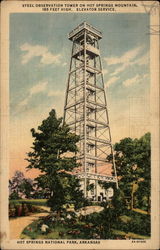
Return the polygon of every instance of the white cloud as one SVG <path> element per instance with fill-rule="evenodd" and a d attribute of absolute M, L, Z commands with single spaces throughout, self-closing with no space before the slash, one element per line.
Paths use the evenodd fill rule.
<path fill-rule="evenodd" d="M 141 58 L 136 59 L 135 56 L 139 54 L 137 54 L 141 49 L 141 47 L 138 48 L 130 51 L 131 52 L 126 52 L 121 58 L 117 58 L 115 57 L 113 61 L 113 59 L 109 58 L 105 60 L 109 60 L 109 64 L 110 63 L 115 64 L 115 62 L 116 62 L 121 65 L 119 66 L 109 75 L 114 76 L 115 76 L 124 71 L 128 67 L 134 65 L 139 65 L 137 66 L 146 65 L 149 63 L 149 54 L 148 52 L 140 57 Z M 110 60 L 111 59 L 111 62 Z"/>
<path fill-rule="evenodd" d="M 149 74 L 147 73 L 143 75 L 143 79 L 148 78 L 149 78 Z"/>
<path fill-rule="evenodd" d="M 141 79 L 140 75 L 136 75 L 135 77 L 131 78 L 128 79 L 123 82 L 123 85 L 126 87 L 128 87 L 134 84 L 139 83 L 139 82 L 143 77 Z"/>
<path fill-rule="evenodd" d="M 135 48 L 126 52 L 120 57 L 116 57 L 104 58 L 105 62 L 109 65 L 119 64 L 123 64 L 131 61 L 137 56 L 140 51 L 141 51 L 142 47 L 141 46 L 136 48 Z"/>
<path fill-rule="evenodd" d="M 66 66 L 68 64 L 65 62 L 61 64 L 63 65 L 61 66 Z"/>
<path fill-rule="evenodd" d="M 24 64 L 28 63 L 32 58 L 36 57 L 40 57 L 40 63 L 43 64 L 60 64 L 60 59 L 61 55 L 59 54 L 55 55 L 49 51 L 47 47 L 39 45 L 31 45 L 27 43 L 25 43 L 20 47 L 21 51 L 25 51 L 26 52 L 22 57 L 21 63 Z"/>
<path fill-rule="evenodd" d="M 29 92 L 31 96 L 40 92 L 43 92 L 45 90 L 48 83 L 47 81 L 43 82 L 40 82 L 36 85 L 32 87 L 29 91 Z"/>
<path fill-rule="evenodd" d="M 29 96 L 23 100 L 19 103 L 19 106 L 26 106 L 28 103 L 30 97 Z"/>
<path fill-rule="evenodd" d="M 102 74 L 103 72 L 103 76 L 104 75 L 108 73 L 108 70 L 107 69 L 103 69 Z"/>
<path fill-rule="evenodd" d="M 65 95 L 64 94 L 64 92 L 57 90 L 56 91 L 52 91 L 48 92 L 48 96 L 51 97 L 52 96 L 57 97 Z"/>
<path fill-rule="evenodd" d="M 47 81 L 43 81 L 45 82 L 40 82 L 32 87 L 31 87 L 29 91 L 29 95 L 23 100 L 19 103 L 19 106 L 25 106 L 27 105 L 29 101 L 32 96 L 38 93 L 43 92 L 46 90 L 46 87 L 48 83 Z"/>
<path fill-rule="evenodd" d="M 142 83 L 145 79 L 146 82 L 147 78 L 148 80 L 149 74 L 148 73 L 141 75 L 137 74 L 135 77 L 131 78 L 128 79 L 123 82 L 123 86 L 128 87 L 138 83 Z"/>
<path fill-rule="evenodd" d="M 143 65 L 147 65 L 149 62 L 149 53 L 148 52 L 142 56 L 138 59 L 134 61 L 134 64 L 138 64 L 139 66 Z"/>
<path fill-rule="evenodd" d="M 116 82 L 119 78 L 120 77 L 115 77 L 115 76 L 111 78 L 110 78 L 105 85 L 107 87 L 108 87 L 112 84 Z"/>
<path fill-rule="evenodd" d="M 47 87 L 48 81 L 44 81 L 40 82 L 29 89 L 29 93 L 27 97 L 19 103 L 19 106 L 25 106 L 27 105 L 29 101 L 32 96 L 38 94 L 36 93 L 46 92 L 47 96 L 50 97 L 60 97 L 64 95 L 64 92 L 59 90 L 57 90 L 47 91 Z"/>
<path fill-rule="evenodd" d="M 123 64 L 119 67 L 112 73 L 109 75 L 114 76 L 115 76 L 121 72 L 122 72 L 130 65 L 132 64 L 129 63 L 125 63 Z"/>

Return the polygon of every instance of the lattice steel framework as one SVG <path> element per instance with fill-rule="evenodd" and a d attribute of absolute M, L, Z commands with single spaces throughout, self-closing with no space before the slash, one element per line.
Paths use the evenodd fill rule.
<path fill-rule="evenodd" d="M 85 22 L 84 22 L 68 34 L 68 38 L 73 42 L 70 65 L 64 108 L 64 120 L 70 127 L 72 132 L 73 132 L 80 136 L 80 140 L 78 144 L 79 152 L 76 156 L 77 161 L 82 165 L 77 169 L 76 173 L 77 177 L 84 180 L 84 195 L 87 196 L 87 180 L 94 180 L 95 184 L 95 196 L 96 196 L 98 181 L 114 182 L 118 189 L 118 184 L 115 165 L 109 122 L 106 97 L 103 78 L 99 46 L 98 42 L 102 37 L 102 33 L 98 30 Z M 106 170 L 106 172 L 102 174 L 101 170 L 102 168 Z M 108 155 L 112 156 L 112 160 L 108 160 Z M 108 175 L 107 173 L 107 169 L 112 169 Z"/>

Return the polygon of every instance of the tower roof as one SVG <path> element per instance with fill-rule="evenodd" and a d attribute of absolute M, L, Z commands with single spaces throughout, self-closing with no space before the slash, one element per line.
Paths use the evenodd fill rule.
<path fill-rule="evenodd" d="M 97 29 L 91 25 L 87 23 L 85 21 L 79 25 L 68 34 L 68 38 L 71 40 L 73 40 L 74 36 L 78 34 L 79 32 L 83 30 L 87 30 L 92 33 L 92 34 L 97 36 L 99 40 L 100 39 L 102 38 L 102 32 Z"/>

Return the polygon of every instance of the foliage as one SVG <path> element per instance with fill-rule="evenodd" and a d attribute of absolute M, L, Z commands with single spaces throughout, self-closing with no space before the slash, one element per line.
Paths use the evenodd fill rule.
<path fill-rule="evenodd" d="M 20 189 L 22 182 L 23 184 L 24 178 L 24 174 L 20 171 L 16 170 L 18 171 L 15 171 L 15 173 L 11 180 L 9 180 L 9 186 L 10 194 L 13 194 L 13 199 L 15 196 L 15 200 L 16 199 L 20 197 Z"/>
<path fill-rule="evenodd" d="M 25 203 L 21 201 L 20 203 L 16 202 L 13 202 L 9 204 L 9 216 L 10 218 L 13 217 L 27 216 L 31 213 L 35 213 L 44 212 L 44 211 L 45 210 L 40 207 L 35 205 L 33 205 L 29 203 Z"/>
<path fill-rule="evenodd" d="M 20 171 L 16 170 L 18 171 L 15 171 L 14 176 L 9 180 L 9 184 L 10 196 L 9 198 L 13 200 L 13 199 L 17 199 L 22 198 L 23 195 L 26 198 L 31 198 L 34 190 L 33 185 L 33 180 L 29 178 L 25 178 L 24 174 Z"/>
<path fill-rule="evenodd" d="M 9 201 L 9 205 L 22 204 L 22 203 L 27 204 L 39 206 L 47 206 L 47 199 L 19 199 L 15 200 L 11 200 Z"/>
<path fill-rule="evenodd" d="M 35 131 L 35 129 L 31 129 L 32 136 L 34 140 L 32 150 L 30 153 L 29 151 L 27 161 L 29 162 L 28 169 L 32 169 L 35 168 L 40 170 L 42 174 L 39 175 L 36 179 L 38 186 L 42 188 L 46 193 L 46 197 L 50 199 L 48 199 L 48 203 L 52 210 L 59 211 L 62 209 L 63 205 L 70 202 L 74 202 L 78 206 L 83 200 L 83 195 L 81 190 L 80 192 L 80 187 L 79 180 L 69 173 L 75 168 L 79 166 L 76 162 L 75 155 L 78 150 L 76 144 L 79 140 L 79 137 L 72 133 L 67 125 L 63 125 L 62 118 L 57 119 L 55 110 L 52 110 L 49 114 L 48 118 L 42 121 L 42 125 L 38 126 L 38 131 Z"/>
<path fill-rule="evenodd" d="M 87 184 L 86 182 L 87 190 L 88 191 L 93 191 L 95 187 L 94 183 L 90 183 L 89 179 L 87 179 Z"/>
<path fill-rule="evenodd" d="M 20 191 L 25 195 L 25 198 L 31 198 L 33 195 L 34 190 L 33 186 L 33 182 L 32 179 L 28 178 L 27 179 L 25 178 L 20 187 Z"/>
<path fill-rule="evenodd" d="M 21 198 L 17 192 L 16 191 L 12 191 L 14 192 L 10 193 L 9 198 L 11 200 L 16 200 L 21 199 Z"/>
<path fill-rule="evenodd" d="M 151 171 L 150 167 L 151 163 L 150 154 L 151 156 L 150 141 L 150 133 L 147 133 L 139 139 L 135 139 L 127 138 L 123 139 L 118 143 L 115 144 L 115 158 L 117 171 L 117 175 L 120 177 L 119 184 L 120 189 L 124 192 L 125 197 L 129 197 L 134 200 L 131 202 L 139 208 L 149 210 L 150 208 L 150 201 L 149 203 L 150 195 L 150 191 Z M 134 199 L 133 197 L 134 194 Z"/>
<path fill-rule="evenodd" d="M 38 238 L 41 239 L 114 239 L 121 238 L 125 239 L 127 235 L 130 238 L 136 239 L 134 238 L 144 239 L 150 236 L 150 226 L 149 215 L 142 215 L 138 213 L 131 211 L 127 210 L 126 213 L 128 215 L 122 214 L 124 215 L 116 217 L 116 209 L 108 205 L 105 209 L 99 213 L 93 213 L 89 215 L 85 216 L 76 216 L 76 214 L 72 212 L 61 212 L 60 217 L 57 217 L 55 213 L 51 213 L 46 217 L 40 219 L 27 226 L 22 233 L 21 237 L 23 238 L 28 237 L 34 239 Z M 48 226 L 48 230 L 46 232 L 42 232 L 41 228 L 42 224 Z"/>
<path fill-rule="evenodd" d="M 139 139 L 126 138 L 115 144 L 115 157 L 117 172 L 119 180 L 119 189 L 116 189 L 114 183 L 110 183 L 100 182 L 100 185 L 107 189 L 111 186 L 114 190 L 114 195 L 110 202 L 103 202 L 104 209 L 103 214 L 107 210 L 113 223 L 112 228 L 110 231 L 112 234 L 113 230 L 122 230 L 125 232 L 133 232 L 139 234 L 150 236 L 150 216 L 148 215 L 136 213 L 128 210 L 128 207 L 126 202 L 126 198 L 131 201 L 130 208 L 136 207 L 145 210 L 149 210 L 150 208 L 150 148 L 150 135 L 151 134 L 147 133 Z M 103 224 L 105 235 L 108 235 L 107 228 Z M 108 231 L 110 227 L 110 222 L 106 219 L 108 226 Z M 125 217 L 126 221 L 124 221 L 124 215 L 128 217 Z M 106 215 L 104 215 L 103 220 Z M 112 235 L 109 236 L 112 237 Z"/>
<path fill-rule="evenodd" d="M 125 224 L 125 228 L 124 227 L 124 223 L 120 223 L 117 229 L 123 230 L 125 229 L 127 231 L 136 233 L 138 234 L 150 236 L 150 216 L 145 214 L 141 214 L 133 211 L 127 210 L 126 210 L 125 214 L 131 219 Z"/>
<path fill-rule="evenodd" d="M 126 232 L 119 230 L 113 229 L 112 231 L 115 236 L 118 236 L 115 238 L 120 240 L 121 239 L 149 239 L 150 237 L 145 235 L 141 235 L 130 232 L 129 231 L 126 235 Z"/>

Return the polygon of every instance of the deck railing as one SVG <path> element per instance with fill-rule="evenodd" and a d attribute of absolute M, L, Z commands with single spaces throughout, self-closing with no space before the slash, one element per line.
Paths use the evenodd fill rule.
<path fill-rule="evenodd" d="M 76 34 L 85 28 L 86 29 L 92 32 L 97 35 L 97 36 L 101 38 L 102 36 L 102 32 L 96 29 L 96 28 L 89 24 L 85 22 L 82 23 L 77 27 L 71 31 L 68 35 L 69 40 L 71 38 Z"/>

